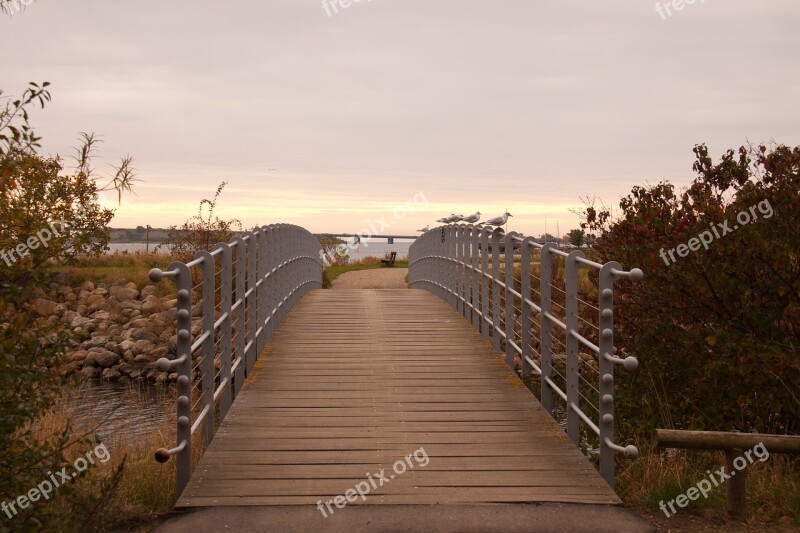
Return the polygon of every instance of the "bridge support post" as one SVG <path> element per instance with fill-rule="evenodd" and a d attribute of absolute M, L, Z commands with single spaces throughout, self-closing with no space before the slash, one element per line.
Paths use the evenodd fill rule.
<path fill-rule="evenodd" d="M 545 243 L 540 252 L 540 345 L 541 367 L 541 382 L 540 386 L 541 404 L 552 416 L 553 412 L 553 391 L 551 384 L 553 371 L 552 364 L 552 322 L 549 317 L 552 311 L 552 293 L 551 289 L 552 277 L 552 250 L 554 246 L 552 243 Z"/>
<path fill-rule="evenodd" d="M 392 237 L 387 237 L 387 244 L 394 244 L 394 238 Z"/>
<path fill-rule="evenodd" d="M 500 276 L 500 245 L 502 237 L 504 233 L 501 228 L 495 228 L 492 233 L 492 243 L 491 245 L 492 253 L 492 331 L 493 347 L 497 352 L 501 351 L 500 333 L 501 329 L 500 318 L 500 288 L 499 284 Z"/>
<path fill-rule="evenodd" d="M 513 231 L 506 234 L 504 241 L 505 245 L 504 267 L 505 269 L 505 289 L 504 294 L 505 298 L 505 327 L 506 345 L 505 349 L 506 363 L 512 370 L 515 368 L 515 362 L 516 350 L 514 347 L 516 338 L 515 325 L 515 297 L 513 293 L 515 289 L 514 283 L 514 240 L 518 237 L 518 233 Z"/>

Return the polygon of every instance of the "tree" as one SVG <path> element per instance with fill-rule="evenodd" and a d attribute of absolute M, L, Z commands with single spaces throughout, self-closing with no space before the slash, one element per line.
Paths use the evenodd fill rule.
<path fill-rule="evenodd" d="M 557 241 L 556 237 L 548 233 L 545 233 L 540 236 L 540 240 L 544 242 L 555 242 Z"/>
<path fill-rule="evenodd" d="M 180 226 L 170 226 L 165 241 L 155 249 L 157 250 L 164 246 L 168 248 L 172 254 L 180 257 L 189 258 L 201 250 L 210 251 L 219 242 L 229 242 L 233 237 L 236 231 L 242 231 L 242 224 L 238 219 L 222 220 L 214 216 L 217 201 L 227 182 L 222 182 L 218 187 L 212 200 L 201 199 L 198 209 L 198 214 L 188 219 Z M 203 213 L 204 206 L 207 206 L 207 215 Z"/>
<path fill-rule="evenodd" d="M 620 373 L 617 404 L 622 423 L 646 436 L 652 426 L 787 433 L 800 432 L 800 250 L 800 227 L 796 215 L 800 208 L 800 147 L 773 146 L 745 147 L 727 151 L 715 165 L 704 144 L 694 147 L 696 177 L 687 189 L 678 193 L 668 181 L 645 187 L 634 187 L 630 195 L 620 200 L 619 218 L 613 218 L 609 210 L 587 206 L 583 227 L 597 234 L 596 250 L 603 260 L 617 260 L 627 267 L 641 267 L 646 274 L 643 283 L 618 282 L 615 321 L 620 331 L 620 352 L 638 355 L 642 366 L 635 374 Z"/>
<path fill-rule="evenodd" d="M 572 245 L 578 247 L 582 246 L 584 244 L 585 234 L 583 230 L 577 228 L 572 230 L 567 234 L 567 238 Z"/>
<path fill-rule="evenodd" d="M 115 189 L 121 193 L 129 189 L 135 179 L 131 157 L 126 157 L 106 186 L 100 186 L 91 168 L 91 155 L 97 140 L 93 135 L 83 134 L 83 145 L 77 150 L 75 170 L 65 173 L 61 159 L 38 156 L 39 140 L 29 123 L 29 110 L 33 105 L 43 107 L 51 98 L 45 84 L 30 84 L 21 99 L 0 102 L 0 265 L 0 425 L 0 502 L 13 501 L 66 464 L 65 450 L 73 443 L 83 441 L 84 437 L 74 437 L 67 426 L 63 433 L 40 438 L 32 429 L 39 418 L 72 382 L 62 375 L 66 347 L 71 339 L 71 332 L 52 317 L 40 316 L 33 300 L 41 294 L 51 280 L 46 266 L 53 261 L 69 261 L 77 254 L 102 252 L 108 239 L 107 224 L 114 212 L 97 205 L 98 191 Z M 22 512 L 11 521 L 4 521 L 2 530 L 40 530 L 50 508 L 42 501 Z M 64 485 L 56 491 L 63 494 L 69 493 L 69 485 Z M 81 510 L 76 508 L 74 516 L 80 516 Z"/>

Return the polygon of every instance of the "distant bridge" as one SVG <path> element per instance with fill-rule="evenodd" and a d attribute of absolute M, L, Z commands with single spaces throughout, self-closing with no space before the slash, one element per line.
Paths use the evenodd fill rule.
<path fill-rule="evenodd" d="M 420 235 L 372 235 L 362 236 L 356 233 L 340 233 L 336 234 L 328 233 L 322 233 L 320 234 L 315 234 L 318 236 L 340 238 L 354 238 L 355 242 L 359 242 L 363 239 L 386 239 L 389 244 L 394 244 L 394 239 L 407 240 L 416 240 Z"/>

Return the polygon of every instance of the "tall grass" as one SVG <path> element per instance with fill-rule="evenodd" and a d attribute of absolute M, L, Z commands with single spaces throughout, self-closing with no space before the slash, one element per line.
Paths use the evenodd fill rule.
<path fill-rule="evenodd" d="M 174 285 L 165 280 L 155 284 L 149 280 L 148 273 L 153 268 L 165 268 L 173 259 L 168 255 L 138 251 L 134 253 L 120 252 L 103 255 L 80 258 L 77 263 L 69 265 L 57 265 L 51 268 L 51 272 L 65 272 L 77 283 L 91 281 L 96 284 L 102 283 L 111 284 L 120 280 L 124 280 L 135 283 L 140 290 L 148 285 L 155 285 L 157 289 L 156 296 L 166 296 L 174 293 Z"/>

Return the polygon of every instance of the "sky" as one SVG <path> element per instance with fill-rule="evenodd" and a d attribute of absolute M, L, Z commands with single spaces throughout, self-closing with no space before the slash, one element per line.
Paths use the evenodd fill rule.
<path fill-rule="evenodd" d="M 410 234 L 451 213 L 514 214 L 507 229 L 534 235 L 577 228 L 586 197 L 613 206 L 635 186 L 667 180 L 684 187 L 692 180 L 693 145 L 706 142 L 715 158 L 749 141 L 800 145 L 800 4 L 795 0 L 709 0 L 656 2 L 637 0 L 360 0 L 187 1 L 38 0 L 10 17 L 0 15 L 0 86 L 7 95 L 20 95 L 30 81 L 50 81 L 53 101 L 31 117 L 46 154 L 69 156 L 83 131 L 103 135 L 94 164 L 105 177 L 120 157 L 131 154 L 140 180 L 116 208 L 112 227 L 177 225 L 196 213 L 199 202 L 227 180 L 216 213 L 221 219 L 239 218 L 246 228 L 276 222 L 297 223 L 314 232 L 351 233 L 371 225 L 385 233 Z"/>

